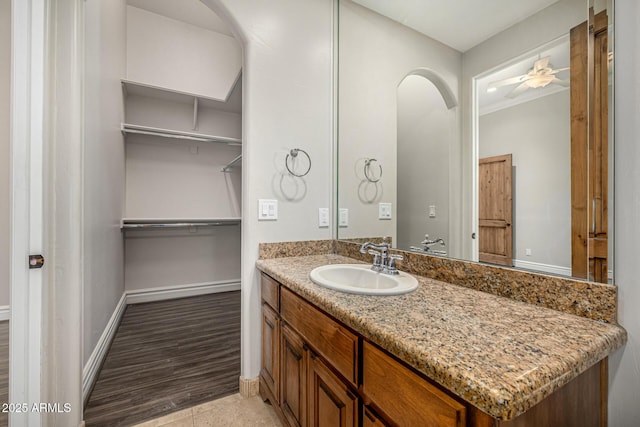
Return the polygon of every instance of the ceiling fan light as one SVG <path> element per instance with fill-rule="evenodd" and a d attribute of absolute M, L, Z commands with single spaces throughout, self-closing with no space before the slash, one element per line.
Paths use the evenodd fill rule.
<path fill-rule="evenodd" d="M 551 83 L 555 76 L 551 75 L 539 75 L 529 79 L 524 83 L 531 88 L 537 88 L 544 87 Z"/>

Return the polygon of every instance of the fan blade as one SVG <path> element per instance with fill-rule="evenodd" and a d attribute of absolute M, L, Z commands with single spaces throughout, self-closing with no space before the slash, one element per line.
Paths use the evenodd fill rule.
<path fill-rule="evenodd" d="M 556 84 L 564 87 L 568 87 L 570 86 L 570 82 L 566 80 L 561 80 L 557 78 L 554 78 L 550 83 Z"/>
<path fill-rule="evenodd" d="M 556 74 L 560 72 L 565 71 L 570 69 L 570 67 L 566 67 L 564 68 L 556 69 L 552 70 L 549 74 Z"/>
<path fill-rule="evenodd" d="M 525 74 L 519 76 L 491 82 L 488 84 L 488 88 L 496 88 L 523 82 L 528 76 L 529 75 Z"/>
<path fill-rule="evenodd" d="M 527 83 L 522 83 L 511 91 L 510 93 L 505 96 L 508 98 L 514 98 L 520 95 L 525 92 L 528 88 L 529 87 L 525 84 Z"/>
<path fill-rule="evenodd" d="M 549 59 L 550 61 L 550 56 L 546 56 L 546 57 L 540 59 L 536 61 L 535 62 L 533 68 L 534 73 L 536 73 L 540 70 L 548 67 Z"/>

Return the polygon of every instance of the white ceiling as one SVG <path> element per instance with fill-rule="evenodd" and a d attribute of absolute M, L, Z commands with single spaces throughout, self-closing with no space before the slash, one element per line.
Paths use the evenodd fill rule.
<path fill-rule="evenodd" d="M 233 36 L 227 25 L 210 9 L 198 0 L 128 0 L 127 3 L 132 6 L 162 15 L 170 18 L 188 23 L 196 26 L 227 35 Z"/>
<path fill-rule="evenodd" d="M 404 0 L 352 0 L 357 3 L 443 43 L 461 52 L 465 51 L 560 0 Z"/>

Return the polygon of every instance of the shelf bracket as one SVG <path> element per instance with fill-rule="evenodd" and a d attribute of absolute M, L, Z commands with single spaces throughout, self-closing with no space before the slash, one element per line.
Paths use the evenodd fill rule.
<path fill-rule="evenodd" d="M 198 115 L 199 101 L 197 97 L 194 97 L 194 103 L 193 122 L 193 130 L 197 130 L 198 128 Z"/>

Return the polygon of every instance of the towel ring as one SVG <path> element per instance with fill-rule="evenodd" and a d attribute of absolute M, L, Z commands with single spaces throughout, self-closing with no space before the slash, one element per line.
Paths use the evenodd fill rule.
<path fill-rule="evenodd" d="M 285 161 L 285 165 L 288 172 L 292 175 L 298 177 L 302 177 L 306 176 L 309 172 L 311 167 L 311 160 L 309 154 L 304 150 L 297 148 L 295 148 L 290 150 L 286 157 Z M 293 159 L 297 157 L 299 152 L 302 152 L 307 158 L 309 162 L 308 168 L 305 172 L 301 174 L 295 174 L 289 166 L 289 160 L 290 156 Z"/>
<path fill-rule="evenodd" d="M 367 159 L 365 160 L 364 169 L 364 174 L 367 180 L 368 181 L 374 183 L 379 182 L 382 176 L 382 168 L 381 164 L 378 163 L 379 169 L 379 175 L 376 179 L 372 178 L 369 174 L 370 167 L 373 162 L 378 162 L 377 159 L 373 158 L 371 159 Z"/>

